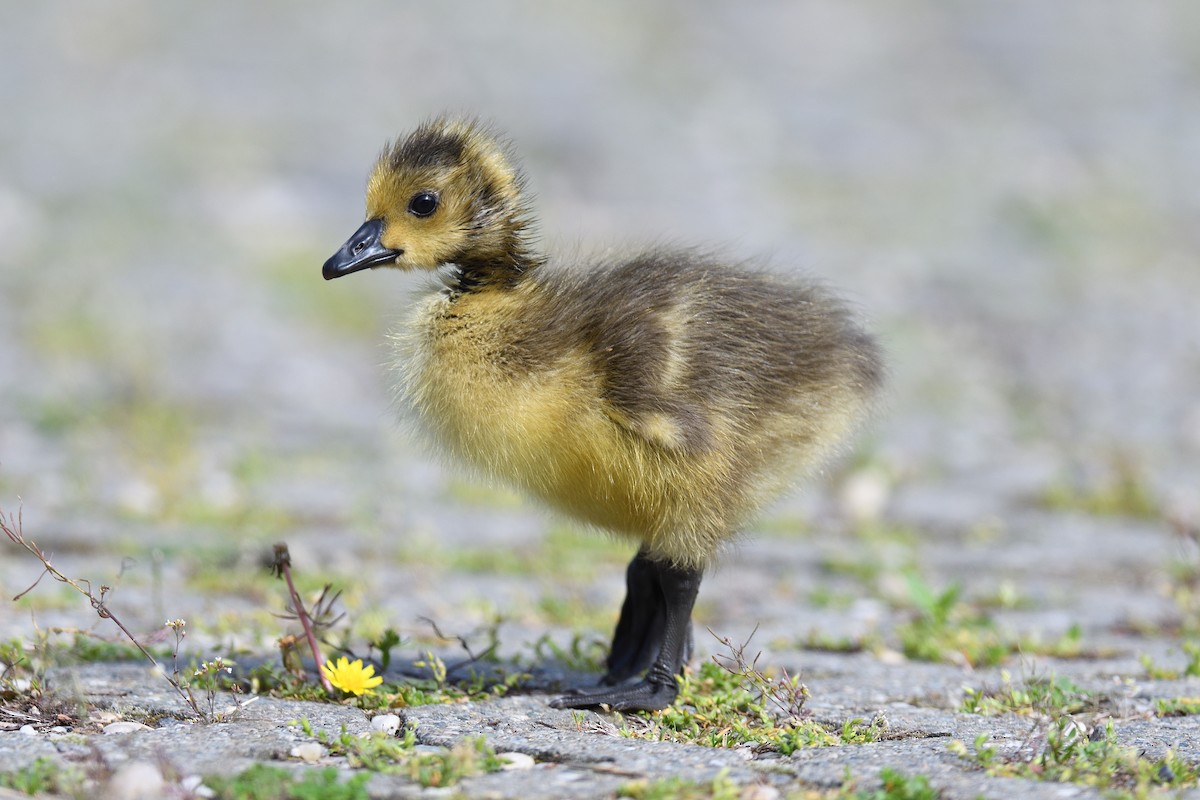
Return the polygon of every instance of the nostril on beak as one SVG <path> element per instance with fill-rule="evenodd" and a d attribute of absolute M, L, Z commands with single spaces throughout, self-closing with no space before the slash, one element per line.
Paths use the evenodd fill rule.
<path fill-rule="evenodd" d="M 365 248 L 365 243 L 360 241 L 353 246 L 352 251 L 353 255 L 357 255 Z"/>

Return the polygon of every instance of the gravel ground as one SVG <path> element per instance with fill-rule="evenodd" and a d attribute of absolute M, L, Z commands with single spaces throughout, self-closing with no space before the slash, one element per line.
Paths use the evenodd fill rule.
<path fill-rule="evenodd" d="M 491 119 L 512 135 L 530 177 L 548 249 L 565 254 L 605 252 L 657 241 L 695 242 L 828 280 L 861 309 L 888 348 L 892 372 L 888 407 L 851 455 L 770 513 L 706 578 L 698 608 L 698 659 L 723 649 L 703 628 L 764 650 L 760 664 L 801 673 L 818 719 L 886 716 L 890 736 L 873 744 L 803 750 L 787 758 L 614 737 L 610 718 L 549 710 L 541 693 L 408 712 L 426 746 L 483 732 L 496 749 L 532 754 L 538 766 L 467 779 L 467 797 L 608 797 L 630 780 L 678 775 L 790 790 L 872 780 L 884 766 L 927 775 L 946 797 L 1090 797 L 1096 789 L 985 776 L 946 748 L 985 733 L 1016 748 L 1030 736 L 1028 719 L 961 714 L 962 686 L 999 686 L 999 670 L 905 659 L 902 640 L 924 586 L 937 594 L 953 584 L 1005 634 L 1050 642 L 1075 629 L 1085 657 L 1013 656 L 1002 666 L 1012 674 L 1064 674 L 1114 702 L 1120 741 L 1200 761 L 1195 717 L 1153 718 L 1154 699 L 1200 694 L 1194 679 L 1157 680 L 1141 661 L 1181 670 L 1184 638 L 1198 626 L 1200 555 L 1182 536 L 1200 517 L 1200 14 L 1191 3 L 1006 2 L 549 4 L 170 4 L 130 2 L 6 4 L 0 14 L 0 502 L 69 574 L 117 587 L 112 606 L 139 632 L 186 617 L 189 653 L 272 656 L 283 592 L 258 566 L 273 541 L 286 540 L 306 588 L 337 584 L 355 642 L 389 627 L 451 655 L 422 617 L 478 643 L 497 619 L 501 656 L 528 659 L 539 637 L 608 636 L 620 599 L 625 547 L 576 532 L 508 493 L 477 486 L 410 446 L 389 413 L 384 334 L 406 306 L 408 279 L 377 272 L 326 285 L 319 266 L 360 222 L 364 176 L 384 140 L 445 109 Z M 168 778 L 288 759 L 298 717 L 366 731 L 360 710 L 264 699 L 232 722 L 72 739 L 0 729 L 0 772 L 44 755 L 67 761 L 97 757 L 110 767 L 171 763 Z M 86 664 L 58 668 L 56 683 L 108 709 L 172 710 L 172 697 L 141 667 Z M 111 633 L 76 594 L 46 584 L 0 614 L 0 641 L 55 627 Z M 11 598 L 37 578 L 37 563 L 0 547 L 0 593 Z M 371 797 L 416 796 L 413 783 L 376 775 Z M 860 653 L 816 650 L 816 641 L 866 644 Z M 544 686 L 561 666 L 547 658 Z"/>

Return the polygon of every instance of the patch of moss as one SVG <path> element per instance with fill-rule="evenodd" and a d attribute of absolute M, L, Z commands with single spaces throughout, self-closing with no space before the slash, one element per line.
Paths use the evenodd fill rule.
<path fill-rule="evenodd" d="M 10 789 L 32 796 L 48 795 L 50 794 L 82 799 L 88 796 L 85 790 L 85 774 L 77 768 L 46 757 L 39 757 L 30 764 L 20 769 L 0 774 L 0 788 Z"/>
<path fill-rule="evenodd" d="M 1174 716 L 1188 716 L 1200 714 L 1200 697 L 1194 696 L 1186 697 L 1163 698 L 1156 701 L 1156 714 L 1161 717 Z"/>
<path fill-rule="evenodd" d="M 1098 702 L 1091 693 L 1082 689 L 1069 679 L 1061 676 L 1032 677 L 1019 686 L 1015 685 L 1008 673 L 1002 673 L 1003 686 L 993 690 L 966 688 L 960 710 L 966 713 L 994 716 L 1009 713 L 1050 718 L 1056 718 L 1096 708 Z"/>
<path fill-rule="evenodd" d="M 1000 665 L 1010 656 L 1018 654 L 1041 655 L 1063 658 L 1094 657 L 1101 653 L 1084 648 L 1081 627 L 1073 626 L 1057 639 L 1044 640 L 1039 637 L 1015 635 L 1001 630 L 990 616 L 975 604 L 961 599 L 961 588 L 956 582 L 939 591 L 934 590 L 916 573 L 910 572 L 906 576 L 910 600 L 916 611 L 915 617 L 897 627 L 902 649 L 907 657 L 915 660 L 957 663 L 975 667 Z"/>
<path fill-rule="evenodd" d="M 910 596 L 918 612 L 914 618 L 898 627 L 897 631 L 905 655 L 913 659 L 927 661 L 948 661 L 978 666 L 990 666 L 998 664 L 1013 651 L 1013 646 L 1004 639 L 990 618 L 960 600 L 961 588 L 956 584 L 952 584 L 940 592 L 935 592 L 916 573 L 908 573 L 907 579 Z"/>
<path fill-rule="evenodd" d="M 1196 787 L 1200 781 L 1196 767 L 1169 751 L 1161 758 L 1146 757 L 1139 749 L 1122 745 L 1117 742 L 1112 722 L 1089 736 L 1085 727 L 1067 715 L 1054 721 L 1047 728 L 1044 745 L 1029 755 L 1003 755 L 993 746 L 988 744 L 989 734 L 982 734 L 975 740 L 973 749 L 958 741 L 951 743 L 951 751 L 992 775 L 1083 785 L 1121 794 L 1116 796 L 1131 798 L 1162 796 L 1165 791 Z"/>
<path fill-rule="evenodd" d="M 856 781 L 847 777 L 846 783 L 835 789 L 810 789 L 793 787 L 786 796 L 791 800 L 937 800 L 942 794 L 929 785 L 929 779 L 923 775 L 908 775 L 890 768 L 884 768 L 880 773 L 880 786 L 875 789 L 859 789 Z M 733 800 L 753 794 L 753 790 L 737 784 L 728 777 L 727 771 L 723 770 L 710 781 L 697 781 L 675 776 L 652 781 L 646 780 L 635 781 L 624 785 L 618 789 L 616 797 L 638 800 Z"/>
<path fill-rule="evenodd" d="M 723 770 L 710 781 L 695 781 L 676 776 L 653 780 L 641 780 L 625 784 L 618 789 L 616 796 L 620 798 L 631 798 L 635 800 L 737 800 L 741 795 L 741 789 L 727 777 L 727 771 Z"/>
<path fill-rule="evenodd" d="M 1159 519 L 1162 514 L 1161 504 L 1143 471 L 1135 461 L 1128 457 L 1119 455 L 1113 457 L 1110 475 L 1103 479 L 1092 482 L 1061 480 L 1047 487 L 1041 497 L 1041 504 L 1050 510 L 1080 512 L 1096 516 L 1115 516 L 1146 519 Z"/>
<path fill-rule="evenodd" d="M 1176 680 L 1182 677 L 1200 677 L 1200 643 L 1194 642 L 1186 642 L 1181 646 L 1187 658 L 1183 670 L 1163 667 L 1157 664 L 1147 655 L 1140 656 L 1139 660 L 1146 671 L 1147 677 L 1154 680 Z"/>
<path fill-rule="evenodd" d="M 732 672 L 712 662 L 706 662 L 697 671 L 681 677 L 679 698 L 671 707 L 653 714 L 643 712 L 640 717 L 646 724 L 638 728 L 628 727 L 622 732 L 631 737 L 682 742 L 714 747 L 734 747 L 747 744 L 788 755 L 801 748 L 864 743 L 878 740 L 884 729 L 884 723 L 879 720 L 868 722 L 858 718 L 845 721 L 840 728 L 827 726 L 808 718 L 793 716 L 783 719 L 771 708 L 763 691 L 748 682 L 745 675 Z"/>
<path fill-rule="evenodd" d="M 452 786 L 465 777 L 481 773 L 498 771 L 503 764 L 482 737 L 466 739 L 450 748 L 441 748 L 434 752 L 420 752 L 416 750 L 416 734 L 411 728 L 406 729 L 403 735 L 398 737 L 376 732 L 366 736 L 352 735 L 343 730 L 339 736 L 333 737 L 322 731 L 314 731 L 308 721 L 300 721 L 301 729 L 328 749 L 331 755 L 344 756 L 351 768 L 404 775 L 424 787 L 439 787 Z"/>
<path fill-rule="evenodd" d="M 339 780 L 339 770 L 334 767 L 310 770 L 300 773 L 261 764 L 255 764 L 243 772 L 231 777 L 210 777 L 204 780 L 205 785 L 214 792 L 216 800 L 312 800 L 316 798 L 323 800 L 369 800 L 370 796 L 364 784 L 371 777 L 367 774 L 354 775 L 344 782 Z"/>
<path fill-rule="evenodd" d="M 854 637 L 837 637 L 814 629 L 807 636 L 803 637 L 792 643 L 781 642 L 781 649 L 793 644 L 807 650 L 843 653 L 850 653 L 879 650 L 883 644 L 877 635 L 870 634 Z"/>

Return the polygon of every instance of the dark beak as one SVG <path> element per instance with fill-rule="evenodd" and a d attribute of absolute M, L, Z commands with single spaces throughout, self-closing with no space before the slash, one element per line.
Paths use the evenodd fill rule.
<path fill-rule="evenodd" d="M 382 219 L 373 219 L 364 223 L 333 256 L 326 261 L 322 270 L 323 277 L 328 280 L 380 265 L 394 263 L 397 257 L 403 254 L 403 250 L 394 250 L 383 247 L 380 243 L 383 227 Z"/>

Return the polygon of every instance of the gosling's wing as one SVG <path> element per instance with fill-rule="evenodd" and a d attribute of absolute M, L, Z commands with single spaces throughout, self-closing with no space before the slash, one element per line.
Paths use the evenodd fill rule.
<path fill-rule="evenodd" d="M 697 399 L 690 383 L 693 374 L 690 351 L 684 338 L 673 335 L 675 320 L 668 314 L 656 315 L 651 314 L 618 337 L 611 337 L 596 353 L 603 375 L 603 398 L 608 416 L 615 422 L 641 438 L 666 449 L 692 453 L 708 449 L 711 445 L 710 409 Z"/>
<path fill-rule="evenodd" d="M 696 453 L 714 447 L 716 438 L 738 437 L 772 419 L 795 428 L 795 433 L 780 432 L 798 439 L 821 439 L 821 429 L 840 416 L 857 413 L 856 409 L 878 389 L 881 369 L 876 345 L 854 322 L 845 305 L 816 285 L 739 265 L 726 263 L 694 251 L 651 251 L 616 265 L 561 273 L 549 330 L 571 330 L 574 345 L 589 354 L 601 387 L 599 400 L 610 418 L 636 436 L 668 450 Z"/>
<path fill-rule="evenodd" d="M 575 271 L 561 275 L 553 293 L 557 300 L 547 329 L 573 330 L 573 338 L 591 360 L 599 384 L 599 400 L 610 419 L 641 439 L 669 450 L 696 452 L 710 447 L 710 419 L 693 386 L 695 355 L 687 264 L 682 255 L 650 253 L 613 266 Z"/>

